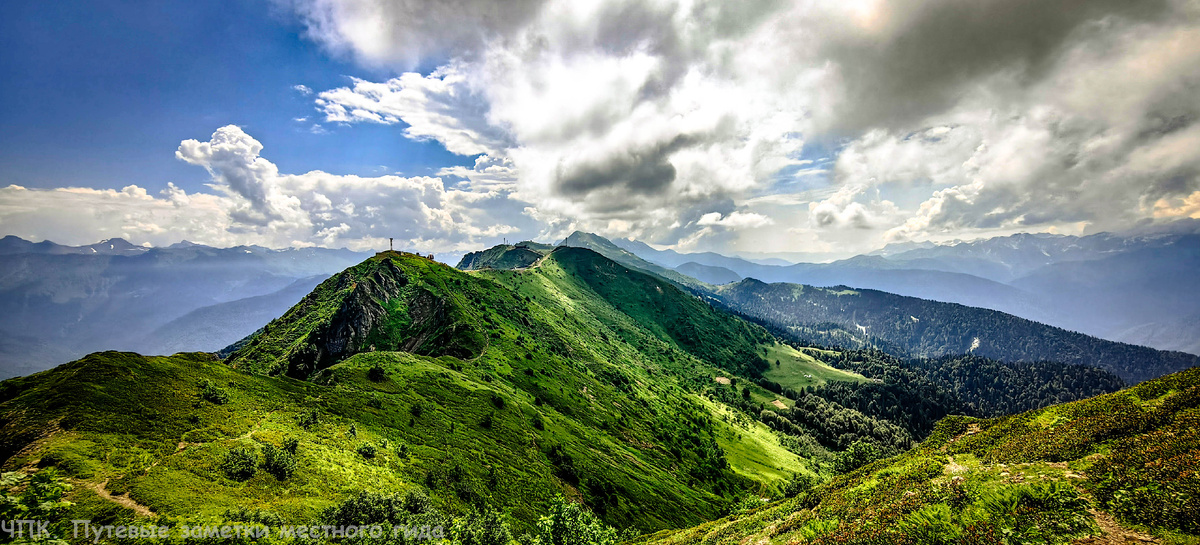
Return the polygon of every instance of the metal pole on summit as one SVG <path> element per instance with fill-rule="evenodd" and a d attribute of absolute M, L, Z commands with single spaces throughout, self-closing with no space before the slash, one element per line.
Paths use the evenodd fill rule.
<path fill-rule="evenodd" d="M 389 251 L 394 251 L 393 241 L 394 239 L 393 238 L 389 238 Z"/>

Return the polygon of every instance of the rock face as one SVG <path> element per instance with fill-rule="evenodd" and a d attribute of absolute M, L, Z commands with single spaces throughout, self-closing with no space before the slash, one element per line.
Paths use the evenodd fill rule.
<path fill-rule="evenodd" d="M 477 356 L 485 343 L 484 336 L 473 328 L 463 309 L 452 304 L 453 297 L 439 288 L 438 272 L 417 256 L 389 253 L 382 254 L 327 280 L 279 319 L 266 326 L 234 350 L 227 360 L 231 365 L 266 374 L 283 374 L 303 379 L 356 353 L 370 351 L 403 351 L 432 356 L 453 356 L 465 359 Z"/>

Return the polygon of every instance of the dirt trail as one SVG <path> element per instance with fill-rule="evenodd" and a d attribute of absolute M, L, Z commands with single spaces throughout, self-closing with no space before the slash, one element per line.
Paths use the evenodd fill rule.
<path fill-rule="evenodd" d="M 981 429 L 978 423 L 969 423 L 967 429 L 967 430 L 951 439 L 940 449 L 943 452 L 947 451 L 948 447 L 963 437 L 978 434 L 981 430 Z"/>
<path fill-rule="evenodd" d="M 1089 509 L 1104 534 L 1097 536 L 1091 536 L 1073 541 L 1074 545 L 1081 545 L 1090 544 L 1101 545 L 1162 543 L 1161 540 L 1152 536 L 1124 528 L 1114 520 L 1112 516 L 1106 512 L 1094 509 Z"/>
<path fill-rule="evenodd" d="M 147 507 L 136 502 L 124 495 L 120 496 L 116 496 L 107 491 L 106 487 L 108 480 L 105 480 L 103 483 L 83 482 L 83 485 L 103 498 L 130 509 L 142 517 L 156 517 L 155 513 Z"/>

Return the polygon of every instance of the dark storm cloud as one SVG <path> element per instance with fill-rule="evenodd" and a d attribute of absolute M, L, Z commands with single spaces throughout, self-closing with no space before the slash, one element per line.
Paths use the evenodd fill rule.
<path fill-rule="evenodd" d="M 575 197 L 585 196 L 600 188 L 617 187 L 636 195 L 661 194 L 676 178 L 676 169 L 668 160 L 671 154 L 694 143 L 694 137 L 681 135 L 671 140 L 635 149 L 623 149 L 597 160 L 592 160 L 569 166 L 560 164 L 556 172 L 556 186 L 559 193 L 566 196 Z"/>
<path fill-rule="evenodd" d="M 864 22 L 864 31 L 832 35 L 823 47 L 824 55 L 837 61 L 848 91 L 846 106 L 833 122 L 833 130 L 851 136 L 870 126 L 896 128 L 951 107 L 967 87 L 978 83 L 980 79 L 1003 72 L 1012 76 L 1019 87 L 1040 81 L 1072 36 L 1086 31 L 1085 24 L 1105 25 L 1111 17 L 1147 21 L 1160 19 L 1172 11 L 1168 0 L 895 0 L 879 4 L 878 28 L 871 28 L 871 21 Z"/>

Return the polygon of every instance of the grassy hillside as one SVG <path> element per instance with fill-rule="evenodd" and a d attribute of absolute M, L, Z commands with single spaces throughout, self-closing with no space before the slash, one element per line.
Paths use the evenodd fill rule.
<path fill-rule="evenodd" d="M 1200 538 L 1200 482 L 1196 477 L 1200 464 L 1200 368 L 1194 368 L 1119 392 L 1008 417 L 983 420 L 955 416 L 941 421 L 933 434 L 918 447 L 899 456 L 877 462 L 784 500 L 682 531 L 666 531 L 637 540 L 645 544 L 824 543 L 853 544 L 913 543 L 1068 543 L 1089 535 L 1106 535 L 1109 543 L 1153 541 L 1150 533 L 1173 543 L 1196 543 Z"/>
<path fill-rule="evenodd" d="M 607 239 L 595 234 L 576 231 L 562 242 L 564 246 L 587 248 L 623 265 L 630 268 L 653 274 L 690 289 L 710 289 L 709 285 L 685 274 L 650 262 L 614 244 Z"/>
<path fill-rule="evenodd" d="M 768 284 L 751 279 L 715 288 L 715 296 L 732 309 L 780 328 L 801 333 L 813 324 L 832 323 L 881 341 L 886 346 L 900 349 L 913 356 L 933 357 L 968 353 L 1005 361 L 1049 361 L 1092 366 L 1106 369 L 1131 382 L 1145 380 L 1200 364 L 1200 356 L 1176 352 L 1169 352 L 1109 341 L 1035 322 L 997 311 L 896 295 L 873 290 L 854 290 L 842 287 L 824 288 L 784 283 Z"/>
<path fill-rule="evenodd" d="M 477 270 L 489 268 L 504 269 L 524 268 L 530 266 L 551 249 L 543 245 L 527 242 L 516 245 L 498 245 L 488 249 L 465 254 L 456 267 L 462 270 Z"/>
<path fill-rule="evenodd" d="M 410 254 L 385 251 L 325 281 L 289 311 L 234 347 L 224 362 L 206 353 L 151 357 L 115 352 L 98 353 L 39 374 L 0 383 L 0 470 L 20 472 L 4 479 L 4 494 L 57 487 L 70 504 L 57 507 L 59 518 L 120 522 L 160 517 L 165 523 L 258 520 L 307 524 L 362 512 L 360 491 L 385 494 L 363 502 L 428 495 L 433 508 L 456 526 L 506 521 L 515 533 L 536 532 L 542 515 L 567 512 L 558 498 L 576 502 L 608 525 L 644 532 L 683 528 L 759 506 L 761 497 L 778 497 L 908 448 L 927 435 L 936 419 L 962 410 L 975 415 L 975 371 L 1001 364 L 980 358 L 966 366 L 944 365 L 947 384 L 935 383 L 911 363 L 883 354 L 795 347 L 659 277 L 626 267 L 586 248 L 556 247 L 526 267 L 462 271 Z M 1064 393 L 1068 382 L 1041 389 L 1026 386 L 1054 369 L 1014 366 L 987 385 L 1005 408 L 1026 400 L 1039 406 Z"/>
<path fill-rule="evenodd" d="M 857 373 L 832 367 L 810 354 L 783 343 L 776 343 L 768 347 L 764 356 L 769 364 L 768 370 L 764 373 L 764 377 L 784 387 L 798 390 L 813 386 L 821 386 L 833 381 L 850 382 L 869 382 L 869 380 Z"/>
<path fill-rule="evenodd" d="M 773 339 L 763 329 L 716 310 L 664 280 L 624 268 L 586 249 L 562 248 L 534 268 L 466 273 L 410 254 L 384 253 L 329 279 L 222 362 L 201 354 L 149 358 L 127 353 L 99 353 L 46 372 L 5 382 L 0 389 L 0 450 L 4 470 L 54 468 L 73 482 L 71 517 L 122 520 L 148 513 L 189 520 L 221 520 L 231 508 L 261 509 L 293 522 L 309 521 L 357 490 L 426 490 L 445 513 L 469 513 L 477 504 L 496 507 L 519 529 L 529 529 L 559 495 L 578 500 L 613 526 L 650 530 L 686 526 L 719 516 L 747 491 L 774 494 L 794 473 L 820 470 L 782 447 L 779 437 L 759 423 L 727 419 L 734 410 L 705 396 L 717 376 L 733 377 L 767 366 L 759 354 Z M 238 456 L 262 463 L 295 440 L 295 473 L 282 479 L 261 468 L 244 480 L 224 470 Z"/>

